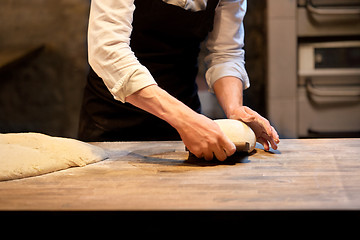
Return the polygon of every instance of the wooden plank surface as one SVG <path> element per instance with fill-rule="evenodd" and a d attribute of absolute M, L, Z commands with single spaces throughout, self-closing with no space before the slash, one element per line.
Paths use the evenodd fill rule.
<path fill-rule="evenodd" d="M 250 155 L 237 155 L 225 162 L 210 162 L 196 159 L 185 152 L 183 142 L 161 142 L 93 143 L 109 151 L 110 159 L 84 167 L 73 168 L 32 178 L 0 182 L 0 210 L 349 210 L 360 209 L 360 139 L 283 139 L 277 151 L 266 152 L 257 144 L 256 152 Z"/>

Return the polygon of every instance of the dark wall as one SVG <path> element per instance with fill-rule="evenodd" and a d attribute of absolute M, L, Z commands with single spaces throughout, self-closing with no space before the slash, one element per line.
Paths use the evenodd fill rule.
<path fill-rule="evenodd" d="M 246 67 L 250 80 L 251 87 L 244 91 L 244 105 L 248 106 L 264 116 L 266 116 L 266 103 L 265 105 L 266 83 L 267 74 L 266 71 L 266 55 L 267 51 L 266 46 L 266 0 L 251 0 L 247 1 L 248 5 L 247 13 L 244 20 L 245 32 L 245 52 Z"/>
<path fill-rule="evenodd" d="M 29 47 L 44 46 L 41 51 L 17 64 L 0 72 L 0 132 L 11 132 L 34 131 L 53 135 L 75 137 L 77 131 L 79 112 L 83 88 L 85 81 L 87 69 L 86 57 L 86 34 L 89 5 L 89 0 L 1 0 L 0 5 L 0 53 L 10 49 L 17 51 L 25 50 Z"/>

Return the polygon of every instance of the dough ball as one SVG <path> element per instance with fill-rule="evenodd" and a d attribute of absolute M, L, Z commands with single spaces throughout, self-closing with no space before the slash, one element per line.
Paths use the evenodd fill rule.
<path fill-rule="evenodd" d="M 224 133 L 235 145 L 237 149 L 237 151 L 245 151 L 250 152 L 254 150 L 256 143 L 256 137 L 252 129 L 244 123 L 238 120 L 228 119 L 217 119 L 219 120 L 214 120 L 219 126 Z"/>

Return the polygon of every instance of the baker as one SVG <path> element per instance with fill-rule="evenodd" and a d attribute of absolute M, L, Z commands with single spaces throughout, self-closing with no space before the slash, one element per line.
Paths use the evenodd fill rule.
<path fill-rule="evenodd" d="M 275 150 L 279 141 L 278 134 L 265 118 L 249 108 L 243 105 L 243 90 L 249 87 L 249 81 L 244 65 L 244 37 L 243 20 L 246 10 L 246 0 L 92 0 L 91 5 L 88 33 L 88 57 L 91 66 L 84 94 L 80 119 L 79 138 L 84 141 L 171 140 L 182 140 L 188 149 L 197 156 L 209 160 L 215 157 L 220 160 L 224 160 L 235 152 L 235 146 L 224 134 L 216 123 L 202 114 L 195 79 L 198 71 L 197 62 L 200 43 L 205 40 L 208 53 L 205 58 L 206 69 L 206 80 L 211 91 L 215 93 L 218 100 L 228 118 L 240 120 L 248 124 L 254 130 L 258 142 L 262 144 L 267 151 L 271 145 Z"/>

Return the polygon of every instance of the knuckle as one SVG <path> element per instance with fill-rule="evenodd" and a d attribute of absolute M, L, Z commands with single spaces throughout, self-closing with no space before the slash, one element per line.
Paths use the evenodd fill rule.
<path fill-rule="evenodd" d="M 212 147 L 218 145 L 218 141 L 217 138 L 212 138 L 208 140 L 208 143 L 210 147 Z"/>

